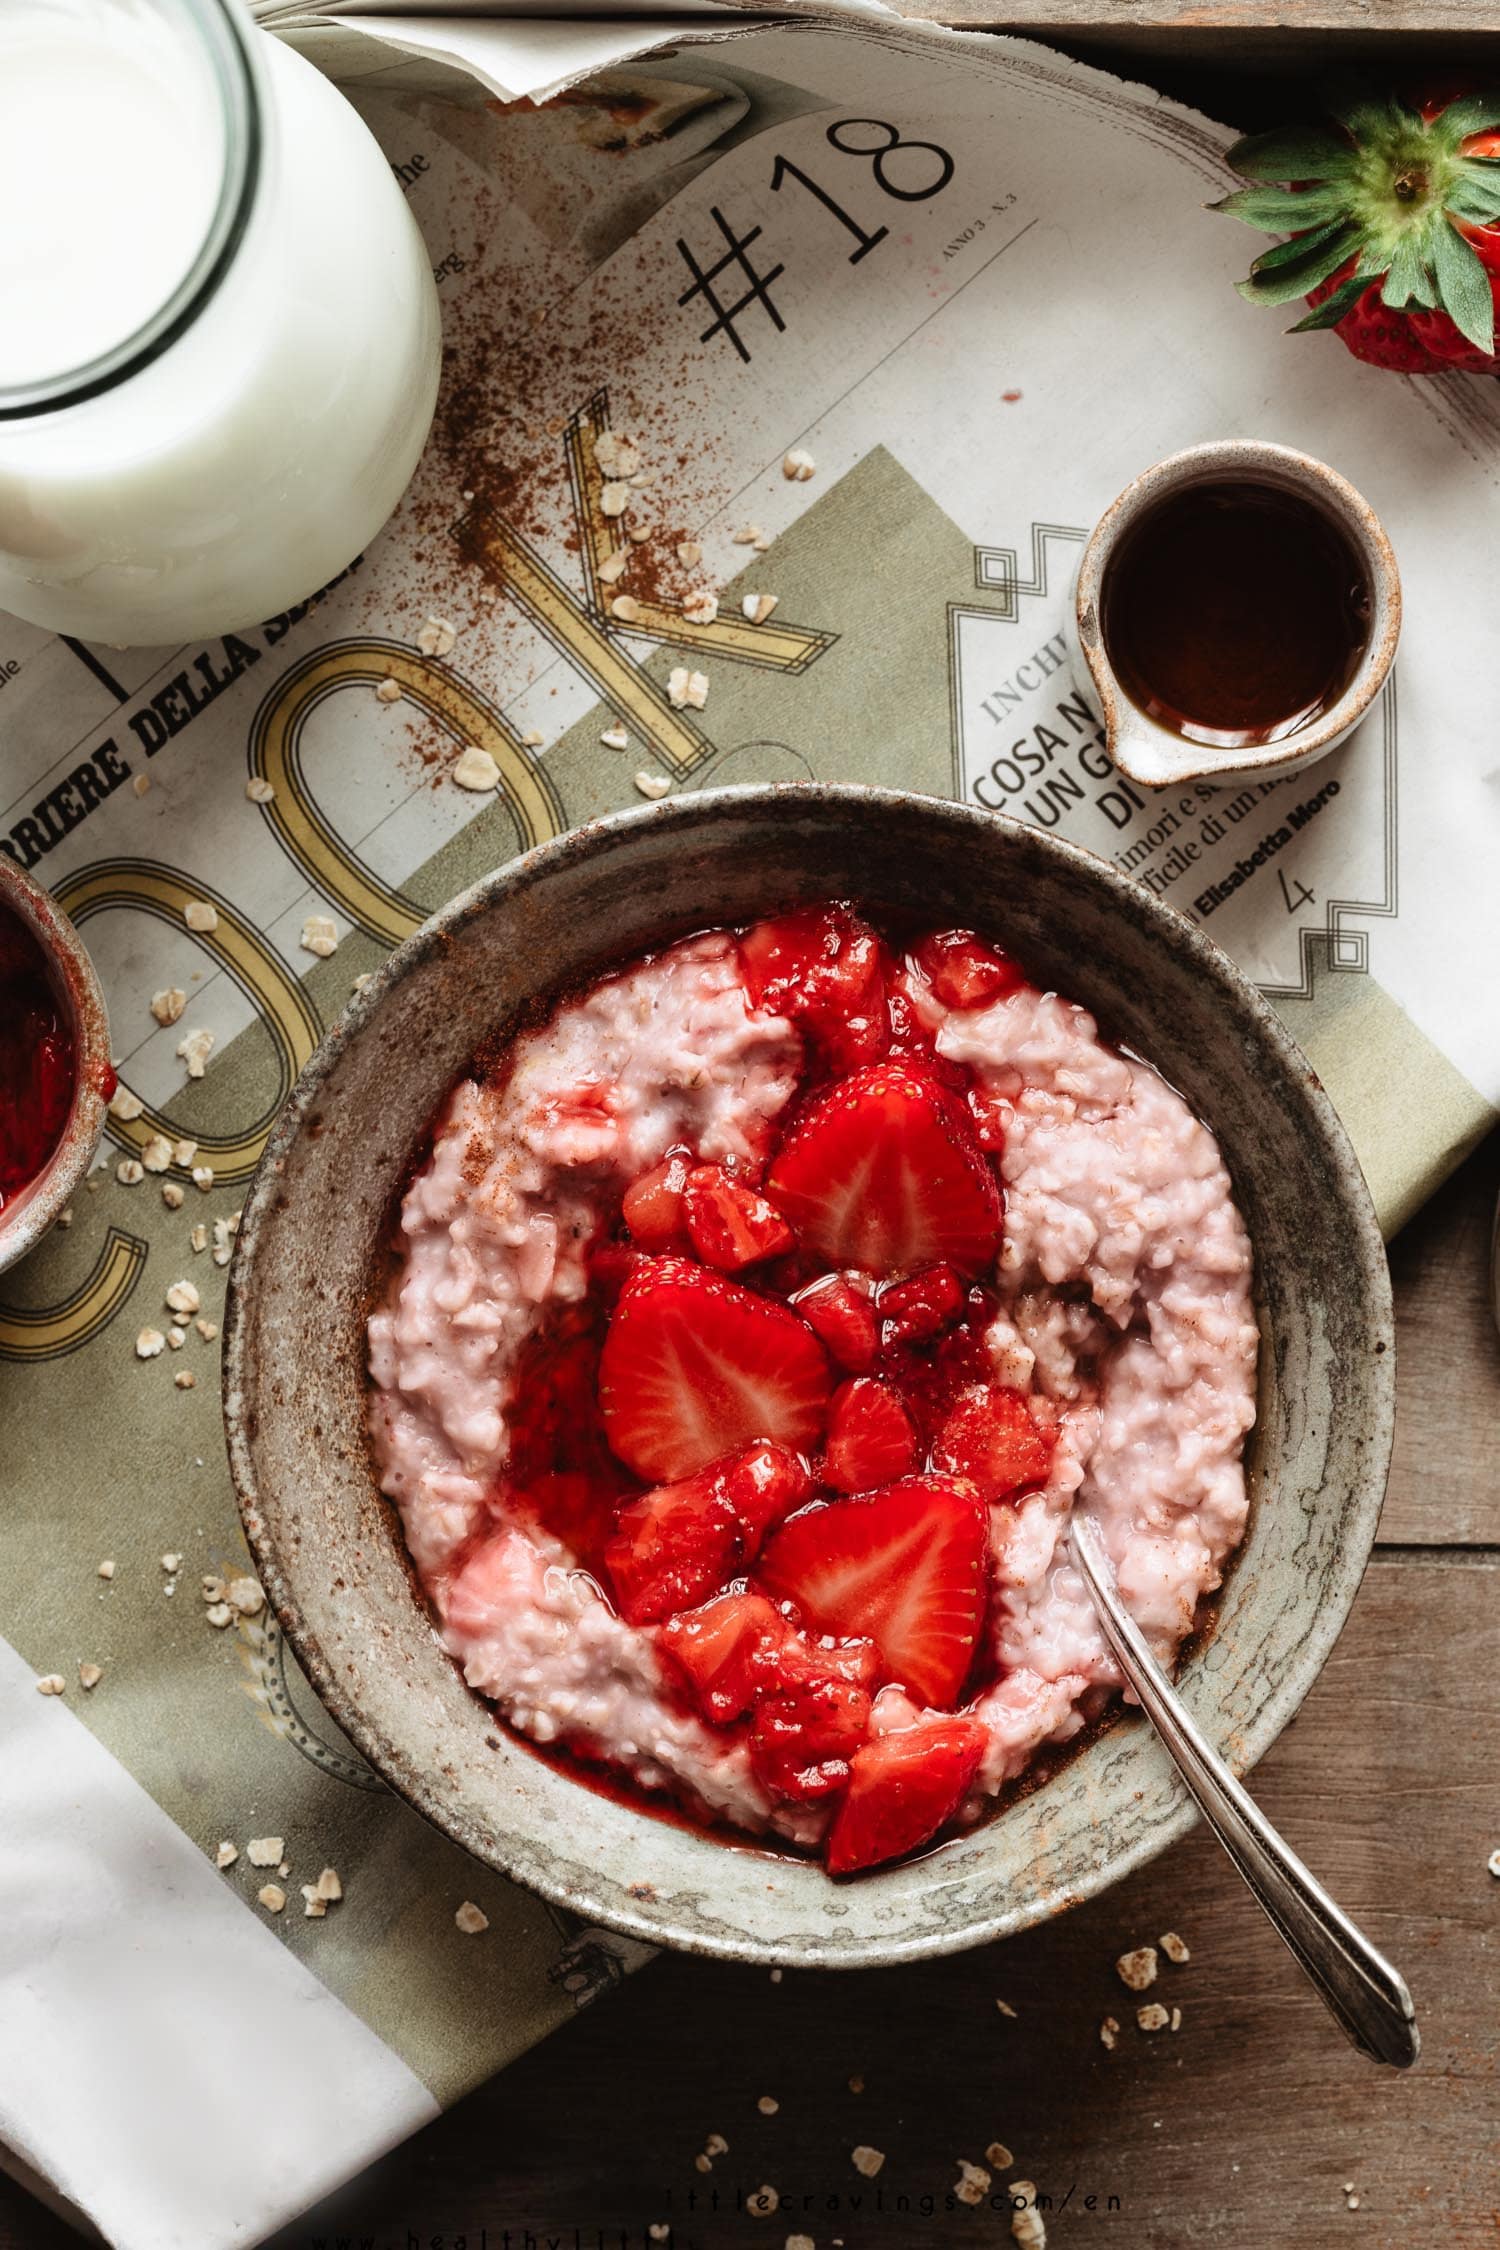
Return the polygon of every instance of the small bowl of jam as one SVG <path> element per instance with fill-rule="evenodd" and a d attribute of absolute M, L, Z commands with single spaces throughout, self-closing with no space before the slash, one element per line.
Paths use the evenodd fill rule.
<path fill-rule="evenodd" d="M 1249 772 L 1277 778 L 1326 754 L 1350 733 L 1378 698 L 1393 662 L 1401 621 L 1401 581 L 1389 539 L 1369 504 L 1344 478 L 1311 456 L 1267 442 L 1231 441 L 1179 452 L 1135 480 L 1100 519 L 1083 554 L 1076 594 L 1076 633 L 1103 705 L 1111 756 L 1131 779 L 1154 786 Z"/>
<path fill-rule="evenodd" d="M 105 1006 L 95 971 L 73 926 L 41 887 L 0 853 L 0 1271 L 11 1265 L 39 1240 L 67 1204 L 94 1156 L 115 1084 Z"/>

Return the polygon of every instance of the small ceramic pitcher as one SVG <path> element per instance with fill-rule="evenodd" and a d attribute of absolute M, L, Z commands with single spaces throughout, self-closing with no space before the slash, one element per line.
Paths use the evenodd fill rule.
<path fill-rule="evenodd" d="M 1124 490 L 1100 519 L 1085 546 L 1076 586 L 1073 626 L 1100 700 L 1112 759 L 1130 779 L 1153 787 L 1248 773 L 1277 779 L 1312 763 L 1345 739 L 1369 710 L 1383 687 L 1395 654 L 1402 613 L 1400 578 L 1393 550 L 1379 519 L 1357 490 L 1324 463 L 1304 453 L 1267 442 L 1232 439 L 1184 450 L 1148 469 Z M 1126 694 L 1111 663 L 1101 626 L 1101 592 L 1107 567 L 1119 541 L 1144 512 L 1184 486 L 1210 482 L 1244 482 L 1277 488 L 1318 508 L 1341 529 L 1364 567 L 1371 595 L 1368 633 L 1349 683 L 1336 701 L 1287 735 L 1265 743 L 1223 749 L 1193 740 L 1148 714 Z"/>

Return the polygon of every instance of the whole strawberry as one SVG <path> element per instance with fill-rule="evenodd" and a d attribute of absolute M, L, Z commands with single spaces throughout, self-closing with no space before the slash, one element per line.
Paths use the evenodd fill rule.
<path fill-rule="evenodd" d="M 1406 373 L 1500 372 L 1496 348 L 1496 304 L 1500 289 L 1500 93 L 1449 88 L 1406 99 L 1358 90 L 1334 98 L 1328 126 L 1294 127 L 1241 139 L 1227 154 L 1231 169 L 1257 183 L 1212 207 L 1262 230 L 1290 237 L 1257 258 L 1239 292 L 1251 302 L 1278 305 L 1304 296 L 1312 308 L 1293 331 L 1334 327 L 1357 358 Z"/>

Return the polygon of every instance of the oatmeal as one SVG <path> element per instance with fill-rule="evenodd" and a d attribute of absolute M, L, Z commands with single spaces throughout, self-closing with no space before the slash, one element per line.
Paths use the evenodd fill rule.
<path fill-rule="evenodd" d="M 1066 1540 L 1079 1501 L 1100 1520 L 1126 1601 L 1161 1657 L 1172 1658 L 1245 1528 L 1243 1442 L 1253 1419 L 1257 1343 L 1248 1242 L 1213 1135 L 1149 1066 L 1107 1045 L 1089 1015 L 968 931 L 894 944 L 846 905 L 692 938 L 596 981 L 453 1092 L 398 1214 L 395 1280 L 369 1325 L 376 1462 L 448 1646 L 471 1685 L 531 1742 L 601 1767 L 697 1816 L 821 1851 L 836 1874 L 878 1863 L 972 1819 L 1045 1745 L 1067 1743 L 1120 1685 Z"/>

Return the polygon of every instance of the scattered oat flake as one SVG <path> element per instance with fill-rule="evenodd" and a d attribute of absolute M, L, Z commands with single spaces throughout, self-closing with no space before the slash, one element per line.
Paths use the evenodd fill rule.
<path fill-rule="evenodd" d="M 593 446 L 594 458 L 602 477 L 609 479 L 627 479 L 637 474 L 641 466 L 640 452 L 631 439 L 606 429 L 596 434 Z"/>
<path fill-rule="evenodd" d="M 1169 1932 L 1162 1935 L 1158 1942 L 1160 1950 L 1170 1962 L 1181 1965 L 1190 1959 L 1190 1948 L 1176 1932 Z"/>
<path fill-rule="evenodd" d="M 530 748 L 538 748 L 542 746 L 545 738 L 540 731 L 533 729 L 524 733 L 521 738 L 523 746 Z"/>
<path fill-rule="evenodd" d="M 331 917 L 315 913 L 304 920 L 299 941 L 302 948 L 320 958 L 328 958 L 336 951 L 339 940 L 336 926 Z"/>
<path fill-rule="evenodd" d="M 652 529 L 650 519 L 637 510 L 633 510 L 630 518 L 625 527 L 627 539 L 638 545 L 646 543 L 652 537 Z"/>
<path fill-rule="evenodd" d="M 697 540 L 686 540 L 677 543 L 676 550 L 677 559 L 684 568 L 694 568 L 701 564 L 703 557 L 703 548 Z"/>
<path fill-rule="evenodd" d="M 184 909 L 184 922 L 189 929 L 200 934 L 208 934 L 217 930 L 219 919 L 217 909 L 209 902 L 201 900 L 189 900 Z"/>
<path fill-rule="evenodd" d="M 763 543 L 768 544 L 765 532 L 758 524 L 747 524 L 736 530 L 732 535 L 732 543 L 738 545 L 759 546 Z"/>
<path fill-rule="evenodd" d="M 165 1347 L 165 1336 L 158 1330 L 151 1327 L 145 1327 L 138 1333 L 135 1344 L 135 1352 L 138 1359 L 148 1360 L 160 1355 Z"/>
<path fill-rule="evenodd" d="M 190 1176 L 194 1186 L 202 1192 L 207 1192 L 213 1188 L 215 1176 L 213 1167 L 205 1164 L 192 1166 Z"/>
<path fill-rule="evenodd" d="M 325 1918 L 327 1911 L 327 1902 L 319 1896 L 314 1885 L 304 1884 L 301 1888 L 301 1894 L 304 1900 L 304 1914 L 306 1918 Z"/>
<path fill-rule="evenodd" d="M 716 595 L 705 591 L 692 594 L 682 605 L 681 613 L 686 621 L 693 624 L 706 626 L 715 622 L 718 615 L 718 600 Z"/>
<path fill-rule="evenodd" d="M 375 698 L 386 704 L 392 704 L 396 701 L 402 699 L 403 692 L 400 682 L 391 676 L 386 676 L 375 686 Z"/>
<path fill-rule="evenodd" d="M 215 1033 L 203 1026 L 188 1032 L 177 1045 L 175 1053 L 186 1065 L 188 1077 L 194 1080 L 203 1079 L 208 1056 L 215 1043 Z"/>
<path fill-rule="evenodd" d="M 1136 2014 L 1138 2026 L 1143 2032 L 1154 2033 L 1166 2027 L 1169 2022 L 1169 2010 L 1159 2002 L 1153 2002 L 1144 2005 L 1137 2010 Z"/>
<path fill-rule="evenodd" d="M 276 1866 L 284 1856 L 284 1838 L 278 1835 L 250 1839 L 246 1846 L 247 1856 L 253 1866 L 262 1867 Z"/>
<path fill-rule="evenodd" d="M 60 1228 L 65 1229 L 71 1226 L 74 1215 L 72 1206 L 68 1205 L 58 1214 L 55 1223 Z"/>
<path fill-rule="evenodd" d="M 676 709 L 690 707 L 701 710 L 705 707 L 709 691 L 709 681 L 705 674 L 682 667 L 674 667 L 669 674 L 667 690 L 669 700 Z"/>
<path fill-rule="evenodd" d="M 474 793 L 489 793 L 499 785 L 501 769 L 492 754 L 481 746 L 472 745 L 465 749 L 450 769 L 451 777 L 457 786 Z"/>
<path fill-rule="evenodd" d="M 326 1902 L 337 1902 L 343 1899 L 343 1886 L 337 1871 L 331 1867 L 325 1867 L 318 1876 L 316 1886 L 318 1895 Z"/>
<path fill-rule="evenodd" d="M 648 2239 L 654 2242 L 665 2242 L 669 2240 L 671 2230 L 669 2224 L 664 2222 L 652 2222 L 647 2229 Z"/>
<path fill-rule="evenodd" d="M 1113 2050 L 1117 2044 L 1120 2028 L 1118 2020 L 1112 2016 L 1106 2016 L 1100 2024 L 1099 2039 L 1106 2049 Z"/>
<path fill-rule="evenodd" d="M 848 2078 L 848 2089 L 855 2094 L 861 2094 L 865 2089 L 865 2081 L 863 2077 L 857 2074 Z"/>
<path fill-rule="evenodd" d="M 851 2151 L 851 2161 L 855 2169 L 865 2177 L 874 2178 L 885 2164 L 885 2152 L 861 2143 Z"/>
<path fill-rule="evenodd" d="M 959 2178 L 953 2191 L 958 2201 L 976 2208 L 984 2199 L 991 2185 L 991 2172 L 960 2157 L 958 2160 Z"/>
<path fill-rule="evenodd" d="M 124 1158 L 116 1165 L 115 1176 L 120 1184 L 130 1186 L 137 1184 L 144 1178 L 144 1169 L 140 1161 L 134 1158 Z"/>
<path fill-rule="evenodd" d="M 101 1561 L 97 1567 L 97 1574 L 101 1579 L 112 1580 L 115 1574 L 116 1565 L 113 1559 L 106 1559 Z"/>
<path fill-rule="evenodd" d="M 186 1279 L 179 1279 L 170 1285 L 165 1294 L 165 1302 L 170 1310 L 183 1315 L 192 1315 L 200 1309 L 199 1292 L 192 1282 Z"/>
<path fill-rule="evenodd" d="M 630 594 L 619 594 L 612 599 L 610 606 L 612 617 L 623 623 L 630 624 L 638 621 L 641 613 L 639 603 Z"/>
<path fill-rule="evenodd" d="M 597 574 L 601 583 L 608 586 L 617 584 L 629 566 L 631 558 L 628 548 L 619 548 L 599 564 Z M 542 739 L 538 736 L 537 743 Z"/>
<path fill-rule="evenodd" d="M 235 1612 L 227 1601 L 218 1601 L 207 1606 L 204 1613 L 207 1622 L 216 1629 L 226 1628 L 232 1621 Z"/>
<path fill-rule="evenodd" d="M 165 1182 L 161 1188 L 162 1201 L 167 1208 L 174 1210 L 180 1209 L 185 1199 L 185 1189 L 177 1182 Z"/>
<path fill-rule="evenodd" d="M 787 2237 L 784 2250 L 817 2250 L 813 2238 L 801 2234 Z"/>
<path fill-rule="evenodd" d="M 62 1696 L 66 1691 L 66 1681 L 61 1674 L 54 1673 L 40 1676 L 35 1683 L 37 1692 L 46 1696 Z"/>
<path fill-rule="evenodd" d="M 132 781 L 132 791 L 139 799 L 147 794 L 151 786 L 151 779 L 149 775 L 143 773 L 134 775 Z"/>
<path fill-rule="evenodd" d="M 599 738 L 601 745 L 611 750 L 622 751 L 628 747 L 629 739 L 628 734 L 622 726 L 616 725 L 602 732 Z"/>
<path fill-rule="evenodd" d="M 489 1926 L 489 1918 L 475 1902 L 466 1900 L 455 1910 L 454 1921 L 460 1931 L 468 1935 L 482 1934 Z"/>
<path fill-rule="evenodd" d="M 196 1377 L 191 1369 L 184 1368 L 178 1370 L 173 1377 L 174 1385 L 180 1390 L 187 1391 L 196 1387 Z"/>
<path fill-rule="evenodd" d="M 746 2209 L 751 2216 L 765 2216 L 774 2215 L 779 2206 L 779 2196 L 777 2191 L 769 2185 L 763 2185 L 746 2199 Z"/>
<path fill-rule="evenodd" d="M 1036 2186 L 1030 2181 L 1011 2182 L 1008 2193 L 1012 2203 L 1011 2234 L 1022 2250 L 1045 2250 L 1046 2240 L 1045 2224 L 1036 2208 Z"/>
<path fill-rule="evenodd" d="M 261 1887 L 257 1894 L 258 1901 L 271 1913 L 278 1914 L 283 1910 L 286 1904 L 286 1894 L 279 1884 L 268 1883 Z"/>
<path fill-rule="evenodd" d="M 226 1585 L 220 1578 L 214 1575 L 205 1575 L 200 1582 L 201 1597 L 205 1603 L 219 1602 L 226 1598 Z"/>
<path fill-rule="evenodd" d="M 168 1575 L 174 1574 L 180 1570 L 183 1562 L 183 1556 L 180 1552 L 171 1551 L 161 1554 L 159 1560 L 159 1568 Z"/>
<path fill-rule="evenodd" d="M 1129 1951 L 1118 1957 L 1115 1964 L 1116 1970 L 1123 1984 L 1132 1991 L 1146 1990 L 1156 1979 L 1158 1965 L 1157 1948 L 1147 1946 Z"/>
<path fill-rule="evenodd" d="M 1500 1879 L 1500 1849 L 1496 1849 L 1490 1854 L 1486 1864 L 1489 1874 L 1496 1879 Z"/>
<path fill-rule="evenodd" d="M 810 453 L 800 448 L 789 451 L 784 457 L 782 465 L 783 477 L 789 481 L 809 481 L 815 473 L 816 465 Z"/>
<path fill-rule="evenodd" d="M 783 1980 L 783 1972 L 779 1967 L 771 1969 L 769 1973 L 769 1981 L 774 1984 L 780 1984 Z"/>
<path fill-rule="evenodd" d="M 760 2113 L 767 2116 L 776 2115 L 780 2106 L 778 2099 L 767 2095 L 758 2098 L 757 2107 Z"/>
<path fill-rule="evenodd" d="M 185 1168 L 190 1167 L 197 1153 L 198 1144 L 194 1139 L 180 1138 L 174 1142 L 173 1159 L 178 1166 Z"/>
<path fill-rule="evenodd" d="M 608 519 L 617 519 L 623 516 L 632 496 L 628 483 L 622 480 L 610 480 L 603 484 L 600 497 L 600 512 Z"/>
<path fill-rule="evenodd" d="M 81 1661 L 78 1668 L 80 1686 L 85 1690 L 92 1690 L 103 1676 L 102 1667 L 95 1662 Z"/>
<path fill-rule="evenodd" d="M 634 775 L 634 785 L 638 792 L 648 799 L 659 800 L 665 797 L 670 791 L 671 783 L 667 777 L 647 771 L 643 769 Z"/>
<path fill-rule="evenodd" d="M 445 658 L 456 645 L 457 631 L 451 621 L 429 614 L 418 631 L 417 646 L 425 656 Z"/>
<path fill-rule="evenodd" d="M 1182 2021 L 1182 2010 L 1180 2006 L 1174 2005 L 1171 2010 L 1169 2027 L 1172 2032 L 1179 2031 Z"/>
<path fill-rule="evenodd" d="M 741 605 L 742 613 L 748 622 L 758 625 L 766 621 L 778 605 L 779 597 L 764 593 L 757 593 L 744 596 Z"/>
<path fill-rule="evenodd" d="M 167 1331 L 167 1340 L 169 1349 L 176 1351 L 182 1348 L 186 1340 L 185 1332 L 181 1327 L 174 1325 Z"/>
<path fill-rule="evenodd" d="M 1005 2000 L 997 1998 L 995 2004 L 998 2012 L 1012 2020 L 1017 2020 L 1017 2011 Z"/>
<path fill-rule="evenodd" d="M 238 1847 L 232 1842 L 226 1839 L 218 1844 L 215 1856 L 215 1865 L 222 1870 L 236 1863 L 239 1857 Z"/>
<path fill-rule="evenodd" d="M 144 1105 L 141 1099 L 124 1083 L 118 1085 L 108 1105 L 110 1115 L 122 1123 L 137 1120 L 143 1113 Z"/>
<path fill-rule="evenodd" d="M 245 783 L 245 796 L 249 801 L 258 805 L 265 805 L 274 801 L 276 794 L 275 786 L 266 778 L 253 774 Z"/>
<path fill-rule="evenodd" d="M 187 995 L 183 988 L 169 987 L 160 990 L 153 994 L 149 1004 L 151 1013 L 159 1025 L 166 1026 L 176 1022 L 181 1016 L 186 1005 Z"/>
<path fill-rule="evenodd" d="M 190 1245 L 195 1254 L 200 1254 L 207 1250 L 208 1242 L 208 1230 L 205 1222 L 197 1222 L 190 1231 Z"/>
<path fill-rule="evenodd" d="M 694 2159 L 695 2168 L 701 2173 L 706 2174 L 712 2171 L 712 2161 L 706 2154 L 700 2152 Z"/>
<path fill-rule="evenodd" d="M 170 1167 L 172 1160 L 172 1143 L 164 1136 L 158 1133 L 149 1136 L 141 1148 L 140 1160 L 144 1170 L 153 1174 L 163 1173 Z"/>
<path fill-rule="evenodd" d="M 986 2162 L 997 2171 L 1004 2171 L 1009 2169 L 1015 2161 L 1013 2154 L 1003 2143 L 996 2141 L 987 2146 L 985 2152 Z"/>
<path fill-rule="evenodd" d="M 260 1614 L 265 1605 L 264 1591 L 257 1580 L 249 1576 L 238 1576 L 230 1580 L 226 1592 L 226 1597 L 231 1607 L 241 1616 L 254 1616 Z"/>
<path fill-rule="evenodd" d="M 712 2158 L 729 2153 L 729 2144 L 723 2136 L 717 2133 L 710 2133 L 705 2142 L 704 2153 Z"/>

